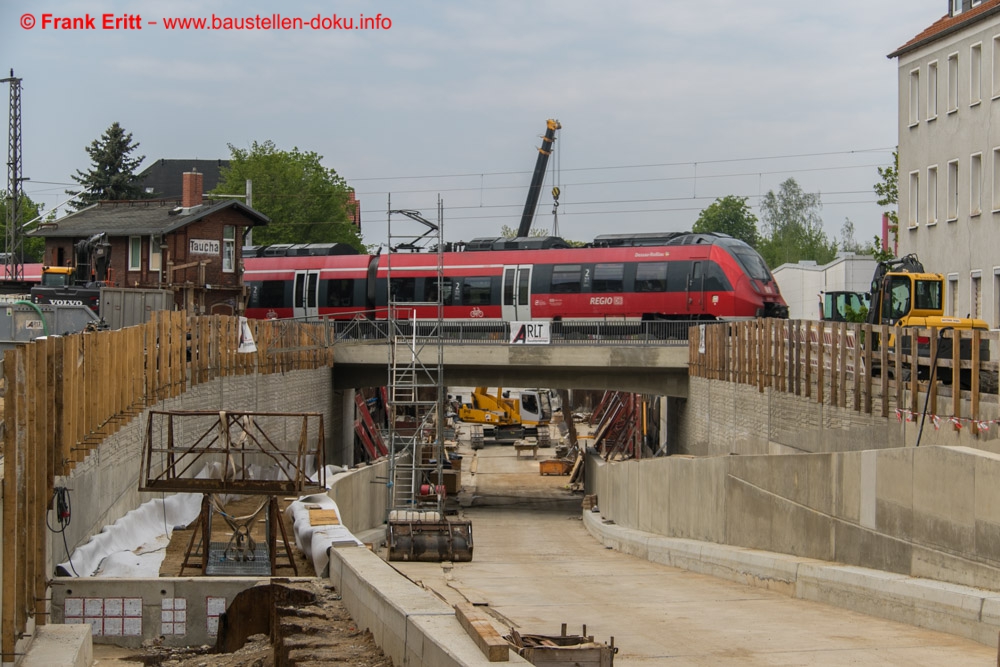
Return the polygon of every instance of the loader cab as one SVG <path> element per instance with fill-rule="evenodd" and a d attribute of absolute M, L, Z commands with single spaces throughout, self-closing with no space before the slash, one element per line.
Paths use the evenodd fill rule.
<path fill-rule="evenodd" d="M 863 322 L 869 308 L 869 299 L 867 294 L 850 291 L 830 291 L 823 293 L 823 299 L 821 303 L 821 317 L 822 321 L 841 322 Z"/>
<path fill-rule="evenodd" d="M 903 273 L 887 275 L 882 290 L 879 323 L 891 325 L 899 324 L 906 325 L 909 318 L 941 316 L 943 312 L 943 277 L 933 274 L 922 274 Z"/>

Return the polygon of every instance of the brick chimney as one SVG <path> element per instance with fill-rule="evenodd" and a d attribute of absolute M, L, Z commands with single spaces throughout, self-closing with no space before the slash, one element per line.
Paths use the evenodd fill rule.
<path fill-rule="evenodd" d="M 184 209 L 200 206 L 203 202 L 203 174 L 196 171 L 184 172 L 182 176 L 182 200 L 181 205 Z"/>

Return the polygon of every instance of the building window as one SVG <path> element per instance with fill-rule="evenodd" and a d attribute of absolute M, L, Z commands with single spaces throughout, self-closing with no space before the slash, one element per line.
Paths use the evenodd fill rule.
<path fill-rule="evenodd" d="M 962 0 L 950 0 L 950 5 L 951 15 L 954 16 L 960 14 L 962 10 Z"/>
<path fill-rule="evenodd" d="M 129 255 L 128 259 L 129 265 L 129 271 L 141 271 L 141 256 L 142 240 L 140 236 L 131 236 L 129 239 Z"/>
<path fill-rule="evenodd" d="M 949 222 L 957 220 L 958 216 L 958 187 L 959 165 L 957 159 L 948 163 L 948 183 L 947 218 Z"/>
<path fill-rule="evenodd" d="M 992 66 L 992 94 L 993 98 L 1000 97 L 1000 35 L 993 37 Z"/>
<path fill-rule="evenodd" d="M 927 197 L 926 216 L 928 225 L 932 225 L 936 223 L 938 219 L 938 206 L 937 177 L 938 173 L 937 166 L 928 167 L 927 174 Z"/>
<path fill-rule="evenodd" d="M 947 308 L 948 314 L 952 317 L 957 317 L 958 307 L 958 274 L 948 274 L 948 287 Z"/>
<path fill-rule="evenodd" d="M 938 113 L 938 69 L 937 60 L 928 64 L 927 91 L 927 119 L 932 120 L 936 118 Z"/>
<path fill-rule="evenodd" d="M 977 270 L 971 272 L 970 297 L 970 316 L 974 318 L 981 318 L 982 314 L 981 303 L 981 271 Z"/>
<path fill-rule="evenodd" d="M 993 170 L 992 179 L 992 212 L 1000 212 L 1000 146 L 993 150 L 993 155 L 992 166 Z"/>
<path fill-rule="evenodd" d="M 162 252 L 160 248 L 160 239 L 152 234 L 149 238 L 149 244 L 150 250 L 148 263 L 148 267 L 151 272 L 156 272 L 161 270 L 162 264 Z"/>
<path fill-rule="evenodd" d="M 981 195 L 982 191 L 982 154 L 978 153 L 971 156 L 970 161 L 970 216 L 977 216 L 981 214 L 982 199 Z"/>
<path fill-rule="evenodd" d="M 235 269 L 235 226 L 227 225 L 223 227 L 222 258 L 222 268 L 223 272 L 232 273 Z"/>
<path fill-rule="evenodd" d="M 954 53 L 948 56 L 948 112 L 952 113 L 958 110 L 958 54 Z"/>
<path fill-rule="evenodd" d="M 982 97 L 982 44 L 978 43 L 971 46 L 970 53 L 970 106 L 978 105 L 981 101 Z"/>
<path fill-rule="evenodd" d="M 909 194 L 909 213 L 908 217 L 909 227 L 913 228 L 917 226 L 919 222 L 919 211 L 918 207 L 919 197 L 919 172 L 915 171 L 910 173 Z"/>
<path fill-rule="evenodd" d="M 915 69 L 910 72 L 909 107 L 909 126 L 912 127 L 918 124 L 919 120 L 919 69 Z"/>
<path fill-rule="evenodd" d="M 993 295 L 994 299 L 993 306 L 993 328 L 1000 328 L 1000 267 L 994 267 L 993 271 L 994 275 L 993 286 Z"/>

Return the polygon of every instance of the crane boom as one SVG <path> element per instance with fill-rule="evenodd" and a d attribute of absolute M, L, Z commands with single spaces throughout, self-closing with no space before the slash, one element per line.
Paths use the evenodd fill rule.
<path fill-rule="evenodd" d="M 556 130 L 561 129 L 561 125 L 558 120 L 548 119 L 547 124 L 547 129 L 542 141 L 529 189 L 527 198 L 518 230 L 518 237 L 528 237 L 537 205 L 548 159 L 553 149 Z"/>

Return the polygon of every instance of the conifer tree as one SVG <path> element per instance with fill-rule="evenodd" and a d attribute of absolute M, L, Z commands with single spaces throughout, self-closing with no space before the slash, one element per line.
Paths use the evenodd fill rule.
<path fill-rule="evenodd" d="M 135 172 L 146 156 L 133 157 L 132 152 L 139 147 L 139 142 L 132 142 L 132 133 L 127 132 L 116 120 L 103 134 L 99 139 L 95 140 L 85 149 L 92 161 L 92 166 L 87 172 L 79 171 L 71 177 L 84 188 L 78 191 L 66 190 L 67 194 L 80 196 L 72 205 L 79 210 L 101 200 L 124 200 L 141 199 L 146 197 Z"/>

